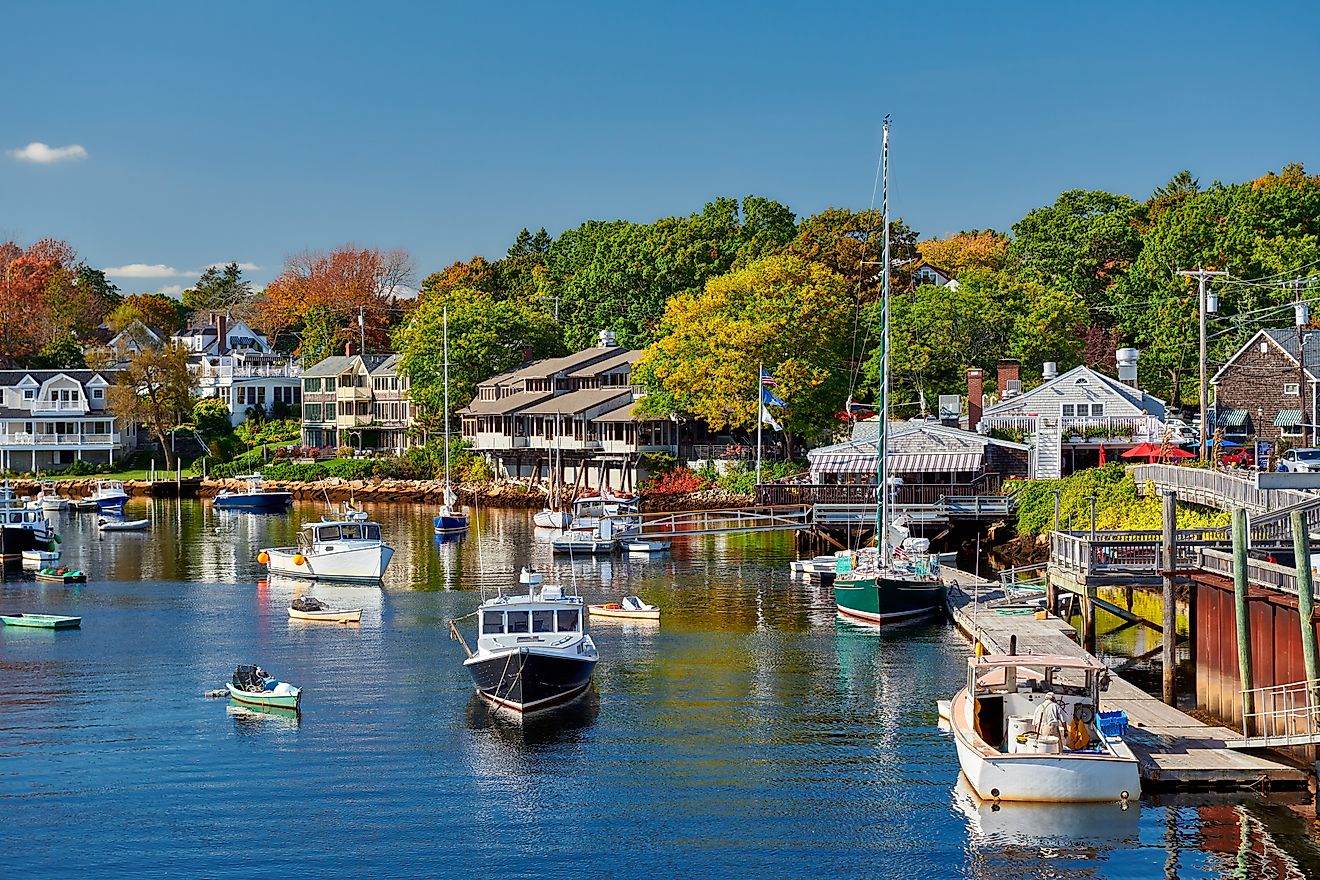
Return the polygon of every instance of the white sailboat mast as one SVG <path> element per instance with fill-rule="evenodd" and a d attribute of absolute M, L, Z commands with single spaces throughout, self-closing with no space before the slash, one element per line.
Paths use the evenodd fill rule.
<path fill-rule="evenodd" d="M 886 115 L 883 130 L 882 163 L 883 184 L 882 201 L 883 250 L 882 263 L 882 319 L 883 325 L 882 396 L 881 427 L 878 445 L 879 467 L 880 516 L 877 524 L 879 554 L 878 561 L 881 567 L 887 566 L 890 558 L 889 525 L 891 519 L 888 457 L 887 453 L 889 424 L 890 392 L 890 227 L 888 192 L 889 119 Z"/>
<path fill-rule="evenodd" d="M 442 311 L 442 322 L 443 326 L 442 335 L 443 360 L 444 396 L 444 459 L 445 475 L 444 504 L 447 509 L 450 505 L 451 490 L 450 485 L 450 439 L 449 416 L 449 359 L 447 321 L 447 304 Z"/>

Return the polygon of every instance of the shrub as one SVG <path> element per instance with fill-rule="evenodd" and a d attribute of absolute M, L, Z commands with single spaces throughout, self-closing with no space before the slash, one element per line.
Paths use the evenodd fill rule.
<path fill-rule="evenodd" d="M 102 473 L 109 473 L 110 469 L 109 465 L 96 465 L 85 460 L 76 460 L 63 469 L 60 473 L 66 476 L 87 476 Z"/>
<path fill-rule="evenodd" d="M 707 479 L 700 473 L 685 467 L 680 466 L 672 469 L 643 482 L 640 487 L 644 493 L 656 495 L 681 494 L 697 492 L 707 488 L 711 485 L 711 481 Z"/>

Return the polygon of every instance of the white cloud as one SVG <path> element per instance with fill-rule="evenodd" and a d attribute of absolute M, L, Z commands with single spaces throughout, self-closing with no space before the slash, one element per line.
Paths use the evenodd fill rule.
<path fill-rule="evenodd" d="M 66 160 L 87 158 L 88 152 L 83 146 L 76 144 L 60 147 L 52 147 L 42 142 L 33 142 L 20 149 L 14 149 L 7 151 L 10 156 L 19 160 L 41 164 L 48 164 Z"/>
<path fill-rule="evenodd" d="M 170 285 L 165 285 L 159 288 L 159 293 L 174 297 L 180 297 L 183 291 L 183 285 L 177 284 L 172 284 Z"/>
<path fill-rule="evenodd" d="M 104 270 L 107 275 L 128 278 L 159 278 L 174 277 L 189 274 L 181 272 L 173 267 L 162 264 L 153 264 L 133 263 L 118 267 L 109 267 Z"/>

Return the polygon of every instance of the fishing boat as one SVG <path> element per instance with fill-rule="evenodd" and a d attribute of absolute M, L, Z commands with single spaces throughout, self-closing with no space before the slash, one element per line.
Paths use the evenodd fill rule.
<path fill-rule="evenodd" d="M 575 529 L 566 530 L 550 540 L 552 552 L 559 553 L 593 555 L 606 555 L 614 552 L 619 542 L 613 531 L 613 519 L 601 519 L 593 530 Z"/>
<path fill-rule="evenodd" d="M 1141 787 L 1137 761 L 1124 741 L 1099 725 L 1100 695 L 1108 680 L 1108 669 L 1094 657 L 1028 655 L 977 655 L 968 659 L 967 684 L 950 702 L 950 725 L 962 770 L 976 794 L 986 800 L 1046 802 L 1113 802 L 1137 797 Z"/>
<path fill-rule="evenodd" d="M 663 553 L 670 550 L 673 542 L 661 540 L 625 539 L 620 542 L 622 548 L 629 553 L 638 554 Z"/>
<path fill-rule="evenodd" d="M 259 562 L 267 566 L 270 574 L 317 580 L 370 583 L 380 582 L 395 551 L 382 541 L 380 527 L 378 523 L 356 519 L 326 520 L 305 524 L 299 532 L 297 546 L 261 549 L 257 557 Z"/>
<path fill-rule="evenodd" d="M 82 571 L 63 567 L 48 567 L 37 570 L 34 578 L 39 581 L 69 584 L 74 583 L 87 583 L 87 577 Z"/>
<path fill-rule="evenodd" d="M 223 490 L 214 495 L 213 506 L 219 509 L 227 509 L 268 512 L 273 511 L 283 511 L 293 503 L 293 492 L 281 489 L 271 489 L 264 487 L 260 472 L 236 478 L 245 481 L 245 488 L 239 491 Z"/>
<path fill-rule="evenodd" d="M 122 508 L 129 498 L 122 481 L 114 480 L 100 480 L 95 483 L 93 491 L 89 497 L 96 505 L 99 510 Z"/>
<path fill-rule="evenodd" d="M 590 616 L 597 617 L 642 620 L 660 620 L 660 607 L 646 603 L 637 596 L 626 596 L 618 603 L 593 604 L 589 606 Z"/>
<path fill-rule="evenodd" d="M 363 609 L 359 607 L 355 609 L 335 609 L 315 597 L 305 596 L 293 600 L 288 610 L 288 615 L 291 619 L 340 623 L 359 623 Z"/>
<path fill-rule="evenodd" d="M 859 557 L 856 568 L 842 565 L 837 568 L 833 589 L 838 612 L 851 619 L 876 625 L 907 621 L 939 612 L 944 608 L 944 588 L 940 578 L 938 564 L 928 555 L 929 541 L 923 538 L 911 538 L 904 525 L 894 523 L 892 513 L 892 490 L 894 483 L 889 476 L 888 450 L 891 354 L 890 323 L 890 238 L 888 192 L 888 159 L 889 125 L 887 117 L 884 124 L 882 161 L 883 175 L 882 227 L 884 234 L 882 265 L 882 313 L 880 407 L 881 422 L 877 442 L 878 496 L 875 525 L 877 546 L 875 554 Z"/>
<path fill-rule="evenodd" d="M 7 626 L 53 629 L 79 628 L 81 623 L 81 617 L 62 616 L 39 614 L 18 613 L 10 615 L 0 615 L 0 622 Z"/>
<path fill-rule="evenodd" d="M 33 549 L 22 551 L 21 558 L 24 566 L 32 566 L 41 567 L 53 563 L 58 562 L 61 557 L 61 552 L 57 550 L 52 550 Z"/>
<path fill-rule="evenodd" d="M 87 512 L 100 510 L 97 502 L 89 497 L 84 499 L 70 500 L 69 507 L 73 510 L 81 512 Z"/>
<path fill-rule="evenodd" d="M 144 531 L 149 527 L 150 519 L 126 520 L 111 520 L 103 518 L 99 518 L 97 522 L 98 527 L 102 532 L 109 531 L 117 532 L 128 531 Z"/>
<path fill-rule="evenodd" d="M 527 592 L 510 596 L 502 594 L 482 602 L 478 610 L 479 628 L 476 651 L 470 650 L 451 620 L 451 636 L 461 643 L 467 656 L 464 663 L 479 694 L 495 706 L 520 716 L 574 701 L 588 690 L 598 658 L 597 648 L 585 628 L 585 606 L 580 596 L 566 594 L 560 586 L 544 584 L 542 574 L 524 567 L 518 580 Z"/>
<path fill-rule="evenodd" d="M 449 367 L 447 317 L 447 305 L 442 311 L 443 382 L 444 468 L 443 502 L 438 512 L 433 518 L 433 529 L 435 534 L 451 534 L 466 531 L 469 526 L 469 518 L 466 512 L 456 509 L 457 499 L 452 489 L 450 465 L 449 388 Z"/>
<path fill-rule="evenodd" d="M 57 484 L 52 480 L 47 480 L 42 482 L 38 498 L 41 508 L 46 511 L 58 511 L 66 509 L 70 504 L 67 499 L 59 497 Z"/>
<path fill-rule="evenodd" d="M 301 689 L 290 684 L 276 680 L 258 666 L 252 665 L 239 665 L 231 681 L 225 684 L 232 700 L 245 705 L 298 711 L 300 705 Z"/>
<path fill-rule="evenodd" d="M 31 509 L 11 491 L 7 481 L 0 491 L 0 526 L 3 530 L 3 554 L 5 559 L 19 559 L 24 550 L 47 550 L 60 540 L 40 506 Z"/>

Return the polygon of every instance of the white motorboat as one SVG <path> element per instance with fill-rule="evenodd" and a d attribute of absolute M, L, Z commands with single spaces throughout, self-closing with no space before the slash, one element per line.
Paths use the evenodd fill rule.
<path fill-rule="evenodd" d="M 572 522 L 573 518 L 570 512 L 562 510 L 554 510 L 547 508 L 535 513 L 533 519 L 535 527 L 550 529 L 567 529 Z"/>
<path fill-rule="evenodd" d="M 468 657 L 463 661 L 479 694 L 495 706 L 512 712 L 518 716 L 574 701 L 588 690 L 599 653 L 585 626 L 585 607 L 580 596 L 566 594 L 560 586 L 543 584 L 543 575 L 524 567 L 519 582 L 528 592 L 512 596 L 500 595 L 482 602 L 479 611 L 479 631 L 476 650 L 471 652 L 451 620 L 451 635 L 461 642 Z"/>
<path fill-rule="evenodd" d="M 950 725 L 962 770 L 976 795 L 985 800 L 1041 802 L 1115 802 L 1140 796 L 1139 766 L 1129 747 L 1120 738 L 1107 735 L 1097 721 L 1102 690 L 1109 671 L 1095 658 L 1047 655 L 988 655 L 969 658 L 967 686 L 952 699 Z"/>
<path fill-rule="evenodd" d="M 60 540 L 40 506 L 29 508 L 10 491 L 7 480 L 0 492 L 0 527 L 3 531 L 4 558 L 17 559 L 24 550 L 53 550 L 53 543 Z"/>
<path fill-rule="evenodd" d="M 95 503 L 100 510 L 122 508 L 129 497 L 122 482 L 117 480 L 100 480 L 95 483 L 93 491 L 88 499 Z"/>
<path fill-rule="evenodd" d="M 150 521 L 147 519 L 141 519 L 129 521 L 125 520 L 110 520 L 103 518 L 99 518 L 97 523 L 98 527 L 101 531 L 144 531 L 148 529 Z"/>
<path fill-rule="evenodd" d="M 966 818 L 979 852 L 985 852 L 987 842 L 992 841 L 1001 846 L 1036 846 L 1062 844 L 1066 848 L 1084 839 L 1089 846 L 1126 840 L 1136 842 L 1139 836 L 1140 801 L 1135 798 L 1128 802 L 1104 803 L 1007 803 L 983 800 L 974 793 L 965 776 L 960 774 L 952 793 L 952 806 Z"/>
<path fill-rule="evenodd" d="M 51 480 L 42 481 L 41 489 L 37 500 L 42 510 L 49 511 L 60 511 L 68 508 L 69 503 L 67 499 L 60 497 L 56 483 Z"/>
<path fill-rule="evenodd" d="M 639 554 L 662 553 L 670 550 L 673 542 L 661 540 L 625 539 L 620 542 L 623 549 L 630 553 Z"/>
<path fill-rule="evenodd" d="M 22 562 L 25 567 L 40 567 L 52 564 L 59 561 L 61 557 L 61 552 L 57 550 L 48 550 L 30 549 L 22 551 L 21 556 Z"/>
<path fill-rule="evenodd" d="M 261 549 L 257 561 L 266 565 L 271 575 L 283 575 L 307 579 L 347 582 L 380 582 L 395 551 L 381 540 L 380 524 L 355 518 L 307 523 L 299 532 L 297 546 Z"/>
<path fill-rule="evenodd" d="M 618 603 L 610 603 L 594 604 L 589 606 L 589 611 L 592 616 L 599 617 L 638 620 L 652 620 L 656 621 L 660 620 L 661 609 L 657 606 L 646 603 L 637 596 L 626 596 Z"/>
<path fill-rule="evenodd" d="M 470 518 L 466 511 L 456 509 L 457 498 L 452 488 L 450 462 L 449 389 L 449 357 L 447 319 L 447 305 L 443 310 L 443 368 L 444 386 L 443 433 L 444 467 L 443 502 L 438 512 L 433 518 L 433 532 L 437 535 L 459 535 L 466 532 L 470 524 Z"/>

